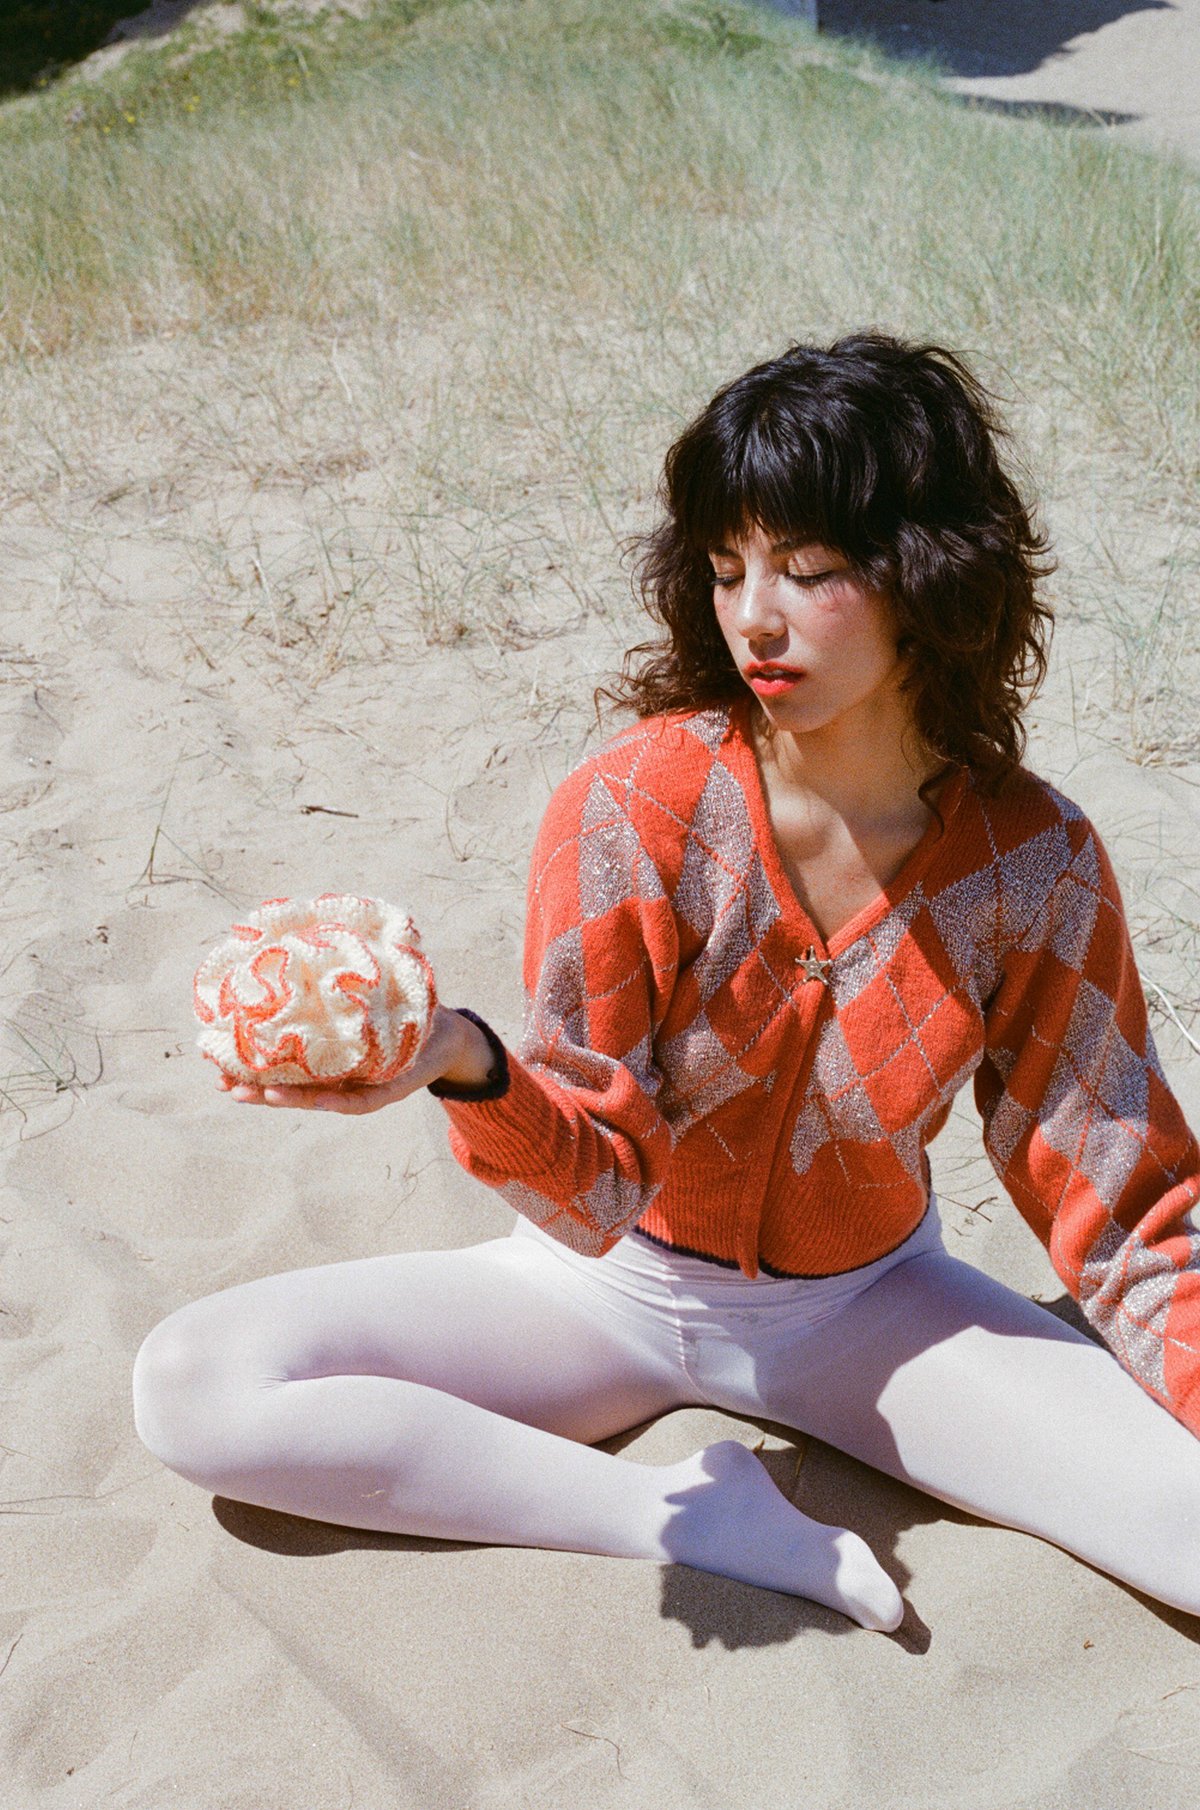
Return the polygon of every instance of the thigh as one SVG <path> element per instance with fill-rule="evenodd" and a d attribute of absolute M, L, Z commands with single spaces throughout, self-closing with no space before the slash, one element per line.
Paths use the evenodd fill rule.
<path fill-rule="evenodd" d="M 403 1253 L 304 1269 L 240 1284 L 184 1308 L 153 1333 L 220 1369 L 224 1387 L 263 1387 L 338 1374 L 402 1378 L 443 1391 L 508 1417 L 591 1444 L 681 1404 L 686 1383 L 644 1336 L 614 1317 L 606 1324 L 593 1306 L 572 1300 L 570 1276 L 531 1240 L 501 1239 L 453 1251 Z"/>
<path fill-rule="evenodd" d="M 767 1412 L 963 1509 L 1050 1539 L 1110 1573 L 1175 1605 L 1200 1613 L 1200 1442 L 1140 1388 L 1110 1353 L 1028 1300 L 944 1253 L 930 1253 L 899 1265 L 829 1321 L 813 1329 L 790 1353 L 776 1349 L 759 1365 L 759 1387 Z"/>

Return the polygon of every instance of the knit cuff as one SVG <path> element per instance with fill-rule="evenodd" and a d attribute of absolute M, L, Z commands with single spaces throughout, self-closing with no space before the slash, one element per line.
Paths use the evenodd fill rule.
<path fill-rule="evenodd" d="M 509 1090 L 510 1078 L 507 1053 L 498 1036 L 482 1018 L 467 1008 L 452 1008 L 461 1016 L 472 1022 L 483 1033 L 492 1056 L 492 1065 L 484 1082 L 475 1084 L 455 1083 L 441 1078 L 428 1084 L 427 1090 L 437 1098 L 468 1103 L 490 1101 L 501 1097 Z"/>
<path fill-rule="evenodd" d="M 545 1180 L 566 1162 L 574 1169 L 578 1141 L 564 1115 L 570 1111 L 570 1099 L 548 1076 L 533 1072 L 519 1056 L 509 1053 L 510 1087 L 505 1098 L 473 1105 L 448 1099 L 441 1102 L 448 1118 L 450 1148 L 456 1160 L 477 1179 L 492 1187 L 502 1187 L 513 1181 L 523 1181 L 546 1192 Z"/>

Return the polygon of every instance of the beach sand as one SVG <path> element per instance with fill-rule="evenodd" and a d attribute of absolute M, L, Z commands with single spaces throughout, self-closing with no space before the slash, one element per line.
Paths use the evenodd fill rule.
<path fill-rule="evenodd" d="M 1004 0 L 981 4 L 979 0 L 820 0 L 819 21 L 826 32 L 871 37 L 894 55 L 932 56 L 946 71 L 948 88 L 1000 111 L 1078 120 L 1111 130 L 1123 139 L 1200 161 L 1200 108 L 1196 100 L 1200 60 L 1200 0 Z"/>
<path fill-rule="evenodd" d="M 493 545 L 487 583 L 511 587 L 511 612 L 456 626 L 448 581 L 415 618 L 346 562 L 351 541 L 413 587 L 403 545 L 380 544 L 395 517 L 386 450 L 360 405 L 378 375 L 365 342 L 281 350 L 270 332 L 156 341 L 58 362 L 51 391 L 33 371 L 6 392 L 5 407 L 27 427 L 6 473 L 0 824 L 7 844 L 2 961 L 5 1087 L 0 1328 L 5 1350 L 0 1698 L 3 1810 L 435 1810 L 739 1810 L 750 1803 L 830 1810 L 1194 1810 L 1200 1753 L 1200 1623 L 1149 1602 L 1041 1541 L 975 1522 L 804 1438 L 767 1428 L 766 1458 L 780 1486 L 811 1514 L 858 1528 L 905 1590 L 910 1618 L 896 1639 L 867 1634 L 822 1607 L 676 1567 L 358 1534 L 213 1500 L 156 1464 L 134 1437 L 129 1370 L 144 1334 L 177 1305 L 236 1281 L 295 1266 L 506 1236 L 512 1214 L 449 1158 L 442 1109 L 427 1095 L 366 1120 L 242 1110 L 221 1098 L 193 1046 L 190 974 L 234 916 L 266 897 L 346 888 L 393 898 L 416 914 L 446 1002 L 471 1005 L 516 1037 L 525 864 L 548 791 L 598 737 L 587 700 L 635 628 L 624 581 L 585 512 L 524 588 Z M 1094 630 L 1065 625 L 1036 722 L 1031 761 L 1094 814 L 1120 871 L 1149 976 L 1181 977 L 1153 903 L 1200 837 L 1200 749 L 1131 760 L 1128 721 L 1106 707 Z M 1051 1305 L 1064 1293 L 1037 1241 L 996 1192 L 965 1105 L 934 1150 L 949 1249 Z M 471 379 L 469 349 L 417 335 L 389 343 L 413 438 L 431 434 L 432 399 Z M 713 1412 L 671 1415 L 621 1444 L 629 1460 L 658 1463 L 722 1436 L 757 1444 L 765 1430 Z M 1086 544 L 1088 488 L 1065 469 L 1046 498 L 1064 560 Z M 1200 1121 L 1200 1060 L 1160 1014 L 1162 1058 L 1193 1123 Z M 555 474 L 531 440 L 524 483 L 552 514 Z M 645 524 L 654 472 L 648 460 L 626 522 Z M 455 582 L 469 600 L 477 569 L 461 545 Z M 287 358 L 288 410 L 269 380 Z"/>

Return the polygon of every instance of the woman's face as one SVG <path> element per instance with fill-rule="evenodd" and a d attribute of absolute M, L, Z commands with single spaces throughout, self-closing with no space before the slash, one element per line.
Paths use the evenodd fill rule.
<path fill-rule="evenodd" d="M 715 615 L 738 668 L 777 729 L 800 734 L 826 728 L 849 716 L 871 714 L 878 705 L 894 711 L 903 674 L 892 610 L 885 596 L 862 585 L 841 554 L 818 542 L 775 541 L 757 527 L 733 545 L 710 549 Z"/>

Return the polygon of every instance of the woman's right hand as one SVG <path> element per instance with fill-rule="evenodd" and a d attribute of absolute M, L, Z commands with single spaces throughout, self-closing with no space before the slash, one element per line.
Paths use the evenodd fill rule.
<path fill-rule="evenodd" d="M 331 1088 L 309 1085 L 255 1085 L 237 1082 L 221 1074 L 217 1086 L 240 1103 L 354 1114 L 368 1113 L 404 1099 L 440 1078 L 465 1086 L 479 1086 L 487 1079 L 493 1065 L 493 1053 L 479 1028 L 459 1013 L 439 1005 L 435 1009 L 431 1031 L 413 1064 L 387 1084 L 353 1085 Z"/>

